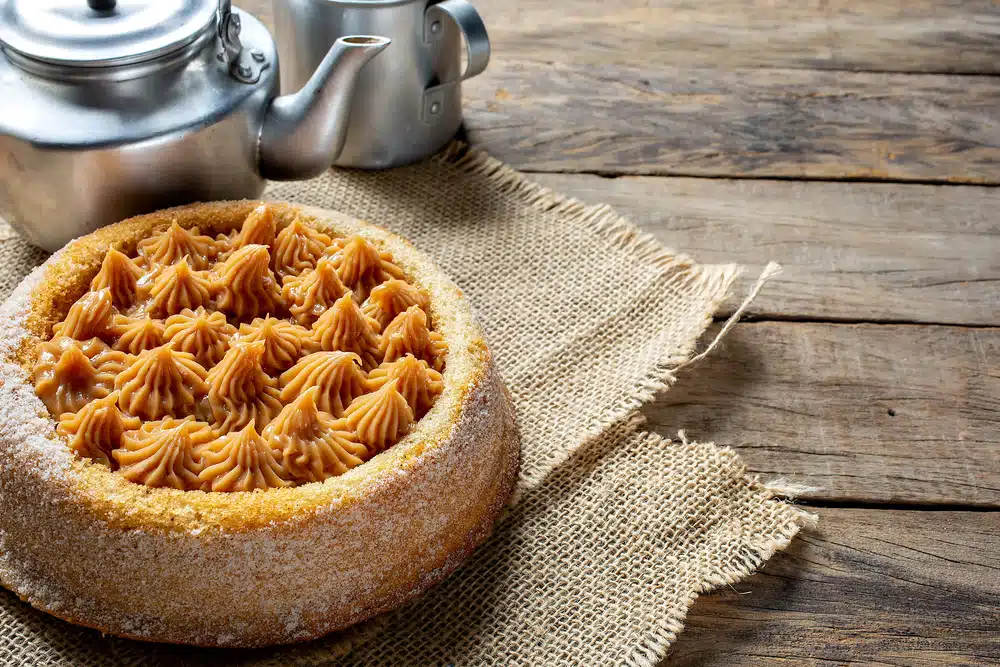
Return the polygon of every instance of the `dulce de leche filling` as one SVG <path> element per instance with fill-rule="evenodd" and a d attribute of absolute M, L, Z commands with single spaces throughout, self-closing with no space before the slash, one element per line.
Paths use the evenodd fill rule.
<path fill-rule="evenodd" d="M 447 346 L 428 316 L 429 297 L 409 281 L 390 255 L 359 235 L 339 239 L 316 230 L 298 217 L 282 226 L 264 204 L 251 212 L 238 230 L 214 238 L 176 223 L 139 243 L 134 257 L 110 247 L 90 288 L 54 327 L 52 340 L 39 344 L 34 369 L 35 390 L 57 422 L 57 432 L 75 454 L 111 468 L 130 482 L 182 490 L 253 491 L 317 482 L 345 473 L 401 440 L 441 394 Z"/>

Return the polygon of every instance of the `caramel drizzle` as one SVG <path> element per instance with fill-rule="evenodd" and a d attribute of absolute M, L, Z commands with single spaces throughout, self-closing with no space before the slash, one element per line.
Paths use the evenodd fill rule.
<path fill-rule="evenodd" d="M 407 354 L 397 360 L 385 362 L 369 373 L 366 381 L 367 391 L 376 391 L 390 381 L 397 380 L 397 389 L 404 397 L 415 415 L 422 416 L 432 407 L 437 397 L 443 390 L 443 377 L 437 370 L 430 368 L 426 361 L 418 359 L 411 354 Z"/>
<path fill-rule="evenodd" d="M 57 433 L 65 438 L 70 449 L 79 455 L 110 466 L 110 458 L 112 450 L 121 446 L 123 434 L 126 430 L 140 428 L 141 420 L 135 417 L 127 417 L 117 408 L 118 392 L 112 392 L 105 397 L 91 401 L 76 413 L 64 413 L 60 418 L 57 428 Z"/>
<path fill-rule="evenodd" d="M 203 466 L 195 453 L 196 447 L 212 441 L 214 435 L 207 425 L 188 417 L 184 419 L 167 419 L 157 422 L 147 422 L 139 429 L 125 433 L 122 447 L 114 450 L 112 454 L 119 467 L 119 473 L 130 481 L 152 487 L 163 487 L 181 490 L 195 490 L 203 487 L 199 475 Z"/>
<path fill-rule="evenodd" d="M 395 317 L 383 333 L 380 344 L 380 351 L 385 361 L 390 362 L 410 354 L 426 361 L 436 370 L 442 370 L 444 363 L 444 358 L 447 353 L 447 345 L 439 333 L 430 331 L 426 313 L 418 306 L 414 305 Z"/>
<path fill-rule="evenodd" d="M 91 282 L 90 291 L 110 290 L 113 305 L 120 309 L 125 309 L 133 305 L 136 299 L 136 286 L 143 273 L 141 268 L 137 265 L 127 256 L 114 248 L 110 248 L 103 261 L 100 270 Z"/>
<path fill-rule="evenodd" d="M 182 415 L 194 409 L 198 398 L 206 393 L 208 386 L 205 381 L 207 373 L 191 354 L 174 350 L 168 344 L 151 350 L 142 352 L 133 363 L 115 378 L 115 389 L 120 391 L 119 405 L 126 413 L 138 416 L 149 421 L 172 415 Z"/>
<path fill-rule="evenodd" d="M 262 366 L 262 359 L 265 349 L 263 340 L 251 343 L 243 342 L 234 343 L 221 362 L 208 373 L 208 388 L 207 407 L 213 420 L 213 425 L 220 433 L 240 429 L 250 422 L 265 425 L 282 409 L 277 380 L 266 375 Z"/>
<path fill-rule="evenodd" d="M 364 313 L 379 322 L 381 328 L 383 329 L 398 315 L 415 304 L 426 310 L 429 304 L 429 299 L 425 292 L 408 283 L 401 280 L 394 279 L 383 283 L 374 288 L 362 307 Z"/>
<path fill-rule="evenodd" d="M 171 316 L 165 321 L 164 337 L 173 349 L 193 354 L 199 363 L 206 368 L 212 367 L 221 360 L 229 348 L 231 339 L 237 332 L 235 328 L 227 322 L 224 314 L 217 312 L 210 312 L 201 307 L 195 310 L 185 309 L 179 313 Z"/>
<path fill-rule="evenodd" d="M 414 419 L 414 414 L 406 400 L 397 389 L 400 380 L 394 379 L 387 382 L 375 392 L 363 395 L 354 400 L 346 410 L 343 417 L 344 421 L 360 442 L 367 446 L 374 453 L 381 452 L 398 441 L 405 433 Z"/>
<path fill-rule="evenodd" d="M 232 432 L 206 445 L 199 450 L 204 466 L 199 476 L 200 481 L 207 490 L 222 492 L 251 491 L 257 489 L 281 488 L 291 486 L 291 482 L 286 480 L 287 474 L 277 460 L 270 444 L 257 433 L 255 423 L 252 419 L 242 430 Z"/>
<path fill-rule="evenodd" d="M 289 370 L 281 375 L 280 380 L 282 389 L 280 397 L 283 402 L 288 402 L 310 388 L 318 388 L 319 409 L 339 417 L 355 398 L 365 393 L 365 376 L 360 367 L 361 359 L 357 354 L 337 351 L 313 353 L 303 358 Z"/>
<path fill-rule="evenodd" d="M 246 319 L 277 312 L 281 306 L 281 295 L 276 279 L 269 267 L 270 259 L 268 247 L 260 245 L 248 245 L 235 251 L 223 265 L 218 282 L 221 289 L 218 305 L 219 309 L 231 311 L 237 318 Z"/>
<path fill-rule="evenodd" d="M 276 452 L 280 452 L 283 467 L 290 477 L 299 482 L 320 482 L 332 476 L 340 475 L 364 462 L 368 457 L 368 451 L 347 428 L 343 420 L 336 420 L 317 405 L 318 387 L 311 387 L 282 409 L 281 413 L 264 429 L 262 435 Z"/>
<path fill-rule="evenodd" d="M 96 337 L 104 339 L 113 337 L 113 321 L 117 312 L 113 305 L 113 300 L 110 288 L 106 288 L 85 293 L 80 299 L 71 306 L 67 315 L 63 322 L 56 324 L 53 328 L 54 337 L 65 336 L 81 341 Z"/>
<path fill-rule="evenodd" d="M 117 376 L 122 372 L 127 361 L 126 354 L 112 350 L 103 342 L 95 338 L 83 343 L 64 336 L 38 345 L 38 360 L 33 370 L 36 393 L 54 416 L 76 412 L 91 400 L 104 398 L 111 393 Z"/>
<path fill-rule="evenodd" d="M 309 328 L 333 303 L 348 292 L 332 263 L 328 258 L 321 258 L 314 269 L 305 271 L 299 276 L 286 276 L 282 290 L 282 295 L 292 315 L 299 324 Z"/>
<path fill-rule="evenodd" d="M 270 373 L 284 370 L 292 366 L 301 355 L 308 343 L 310 334 L 308 330 L 285 320 L 271 317 L 267 318 L 256 318 L 249 324 L 241 324 L 239 331 L 241 342 L 251 342 L 264 341 L 265 350 L 261 360 L 264 370 Z"/>
<path fill-rule="evenodd" d="M 380 362 L 379 347 L 380 343 L 378 333 L 382 329 L 377 321 L 365 315 L 349 292 L 334 303 L 312 326 L 312 343 L 321 350 L 352 352 L 359 356 L 365 369 L 374 368 Z"/>

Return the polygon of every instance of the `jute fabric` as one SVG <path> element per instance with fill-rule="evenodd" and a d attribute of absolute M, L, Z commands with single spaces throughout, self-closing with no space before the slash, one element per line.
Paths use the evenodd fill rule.
<path fill-rule="evenodd" d="M 697 595 L 748 576 L 776 551 L 785 547 L 809 517 L 747 476 L 737 454 L 711 444 L 669 440 L 644 431 L 638 408 L 676 381 L 740 270 L 734 265 L 704 265 L 664 247 L 604 206 L 589 207 L 539 187 L 491 158 L 457 144 L 425 163 L 388 172 L 332 171 L 309 182 L 272 184 L 265 197 L 333 209 L 379 224 L 405 237 L 436 260 L 468 296 L 515 401 L 522 435 L 523 467 L 516 494 L 493 535 L 458 572 L 414 602 L 373 621 L 309 644 L 249 652 L 153 646 L 109 637 L 57 621 L 20 603 L 9 593 L 0 594 L 0 665 L 158 665 L 165 664 L 342 665 L 657 665 L 667 653 Z M 9 233 L 0 233 L 0 284 L 6 292 L 44 256 Z"/>

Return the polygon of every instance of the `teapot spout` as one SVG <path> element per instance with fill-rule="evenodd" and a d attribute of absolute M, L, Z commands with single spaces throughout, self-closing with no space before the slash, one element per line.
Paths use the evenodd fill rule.
<path fill-rule="evenodd" d="M 259 159 L 261 175 L 272 180 L 295 180 L 308 178 L 318 175 L 330 167 L 340 155 L 346 139 L 352 98 L 358 75 L 369 61 L 388 46 L 391 39 L 375 36 L 351 36 L 337 39 L 309 80 L 298 92 L 278 97 L 272 100 L 266 112 L 260 135 Z"/>

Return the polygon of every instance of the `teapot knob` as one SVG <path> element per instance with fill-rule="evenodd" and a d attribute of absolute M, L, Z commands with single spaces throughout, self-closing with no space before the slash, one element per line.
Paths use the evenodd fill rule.
<path fill-rule="evenodd" d="M 87 0 L 88 6 L 93 10 L 101 12 L 108 12 L 113 10 L 117 4 L 116 0 Z"/>

